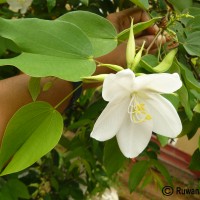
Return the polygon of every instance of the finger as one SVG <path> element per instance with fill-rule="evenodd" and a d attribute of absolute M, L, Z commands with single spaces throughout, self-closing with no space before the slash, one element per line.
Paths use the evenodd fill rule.
<path fill-rule="evenodd" d="M 154 25 L 148 28 L 146 29 L 148 30 L 146 30 L 149 35 L 153 35 L 157 34 L 158 30 L 159 32 L 159 27 L 156 25 Z M 143 11 L 141 17 L 141 21 L 144 22 L 150 20 L 150 17 L 147 12 Z"/>
<path fill-rule="evenodd" d="M 118 32 L 120 32 L 124 30 L 125 29 L 129 28 L 131 23 L 131 18 L 135 19 L 134 20 L 134 23 L 137 23 L 141 21 L 142 12 L 144 12 L 141 9 L 137 8 L 131 8 L 115 13 L 109 14 L 107 17 L 108 20 L 114 25 Z"/>

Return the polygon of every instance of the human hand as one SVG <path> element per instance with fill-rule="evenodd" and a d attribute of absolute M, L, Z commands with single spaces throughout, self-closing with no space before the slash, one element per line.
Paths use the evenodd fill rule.
<path fill-rule="evenodd" d="M 107 18 L 115 27 L 118 32 L 120 32 L 130 27 L 131 22 L 131 18 L 135 19 L 134 20 L 134 24 L 141 22 L 144 22 L 150 20 L 150 19 L 149 15 L 145 11 L 138 8 L 131 8 L 115 13 L 113 13 L 107 16 Z M 159 27 L 156 25 L 154 25 L 148 28 L 144 31 L 139 34 L 135 35 L 136 45 L 137 46 L 141 46 L 144 40 L 145 42 L 146 40 L 145 47 L 146 48 L 147 48 L 152 44 L 151 48 L 150 49 L 150 53 L 154 53 L 157 51 L 158 47 L 160 44 L 164 44 L 166 41 L 166 37 L 161 35 L 154 41 L 156 35 L 159 31 Z"/>
<path fill-rule="evenodd" d="M 177 47 L 178 44 L 171 41 L 171 37 L 165 32 L 162 32 L 162 34 L 158 34 L 160 29 L 157 25 L 153 25 L 135 36 L 135 39 L 136 47 L 141 47 L 145 40 L 145 44 L 144 48 L 148 51 L 146 52 L 153 54 L 157 52 L 160 46 L 168 42 L 167 44 L 167 48 L 169 49 Z M 108 15 L 107 18 L 115 27 L 118 32 L 120 32 L 130 27 L 131 23 L 131 18 L 135 19 L 134 20 L 134 24 L 141 22 L 144 22 L 150 20 L 149 16 L 145 11 L 138 8 L 130 8 L 128 9 L 114 13 Z M 127 43 L 123 42 L 116 48 L 111 52 L 108 54 L 96 59 L 99 62 L 103 63 L 107 63 L 119 65 L 123 67 L 126 67 L 126 49 Z M 98 74 L 102 72 L 109 72 L 111 71 L 107 70 L 100 68 L 102 69 L 97 69 L 96 74 Z"/>

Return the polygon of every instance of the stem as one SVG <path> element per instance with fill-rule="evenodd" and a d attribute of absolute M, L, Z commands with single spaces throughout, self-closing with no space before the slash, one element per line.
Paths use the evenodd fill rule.
<path fill-rule="evenodd" d="M 160 34 L 161 34 L 162 30 L 161 28 L 159 31 L 149 46 L 146 51 L 146 53 L 147 55 L 149 51 L 157 39 Z"/>
<path fill-rule="evenodd" d="M 82 87 L 82 84 L 81 84 L 77 87 L 65 97 L 54 107 L 56 109 L 63 103 L 76 91 L 81 87 Z"/>

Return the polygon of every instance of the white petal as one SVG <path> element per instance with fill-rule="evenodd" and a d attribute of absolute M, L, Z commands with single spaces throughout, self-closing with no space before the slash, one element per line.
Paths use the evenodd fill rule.
<path fill-rule="evenodd" d="M 135 77 L 134 73 L 129 69 L 126 69 L 119 72 L 115 74 L 109 74 L 105 79 L 103 84 L 103 88 L 102 95 L 104 99 L 104 100 L 109 101 L 126 96 L 129 96 L 132 91 Z"/>
<path fill-rule="evenodd" d="M 130 99 L 125 99 L 122 101 L 116 101 L 108 103 L 108 104 L 99 117 L 96 122 L 94 126 L 93 130 L 91 134 L 91 137 L 94 138 L 99 141 L 104 141 L 110 139 L 115 136 L 119 129 L 124 119 L 124 117 L 127 112 Z"/>
<path fill-rule="evenodd" d="M 140 91 L 140 92 L 144 91 L 148 92 L 149 91 L 161 93 L 172 93 L 177 90 L 182 86 L 182 83 L 178 74 L 177 73 L 171 74 L 166 73 L 162 73 L 160 74 L 155 74 L 143 75 L 136 78 L 135 81 L 134 90 L 136 91 Z"/>
<path fill-rule="evenodd" d="M 165 136 L 173 138 L 178 136 L 177 135 L 181 133 L 182 128 L 182 124 L 178 114 L 176 110 L 172 104 L 166 99 L 160 95 L 156 94 L 153 95 L 152 94 L 148 100 L 145 100 L 145 104 L 147 107 L 149 111 L 151 116 L 152 116 L 154 125 L 153 130 L 156 133 Z"/>
<path fill-rule="evenodd" d="M 126 115 L 126 117 L 116 136 L 121 151 L 124 155 L 125 156 L 129 158 L 133 158 L 136 157 L 145 149 L 149 142 L 152 134 L 153 123 L 152 120 L 148 120 L 144 122 L 140 123 L 134 123 L 130 120 L 130 116 L 128 115 Z"/>

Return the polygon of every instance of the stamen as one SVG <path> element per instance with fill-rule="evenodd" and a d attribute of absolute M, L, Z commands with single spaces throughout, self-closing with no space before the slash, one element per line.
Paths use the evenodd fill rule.
<path fill-rule="evenodd" d="M 134 94 L 131 99 L 128 109 L 128 113 L 130 114 L 131 121 L 135 123 L 139 123 L 144 122 L 148 120 L 151 120 L 152 119 L 151 115 L 147 112 L 145 108 L 145 104 L 144 103 L 140 103 L 137 99 L 136 95 Z"/>

